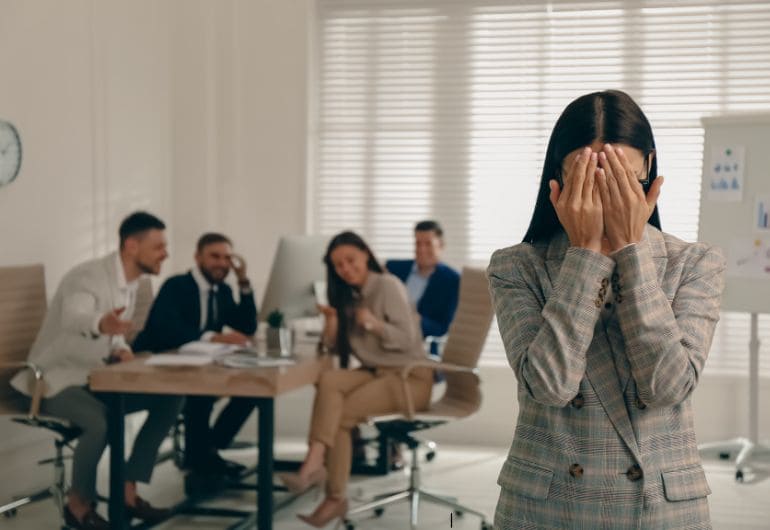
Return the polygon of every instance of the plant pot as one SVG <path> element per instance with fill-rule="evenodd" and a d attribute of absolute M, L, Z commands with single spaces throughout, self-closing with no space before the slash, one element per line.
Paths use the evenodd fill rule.
<path fill-rule="evenodd" d="M 293 341 L 292 333 L 289 328 L 282 327 L 280 328 L 268 328 L 266 335 L 266 347 L 268 355 L 274 357 L 286 357 L 292 354 Z"/>

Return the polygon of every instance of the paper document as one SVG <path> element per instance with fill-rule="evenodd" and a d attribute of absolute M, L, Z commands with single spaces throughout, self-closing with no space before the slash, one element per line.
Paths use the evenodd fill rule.
<path fill-rule="evenodd" d="M 329 304 L 327 296 L 327 285 L 326 281 L 315 281 L 313 285 L 313 289 L 315 298 L 317 304 L 324 306 Z"/>
<path fill-rule="evenodd" d="M 200 355 L 207 356 L 211 358 L 231 353 L 243 347 L 237 345 L 200 341 L 192 341 L 181 346 L 178 350 L 180 354 L 195 355 Z"/>
<path fill-rule="evenodd" d="M 215 362 L 223 366 L 233 368 L 250 368 L 275 367 L 291 365 L 295 363 L 294 359 L 290 358 L 256 357 L 251 355 L 237 354 L 222 356 Z"/>
<path fill-rule="evenodd" d="M 194 354 L 170 353 L 172 354 L 155 354 L 148 358 L 145 362 L 146 365 L 155 366 L 201 366 L 211 364 L 214 359 L 210 356 Z"/>

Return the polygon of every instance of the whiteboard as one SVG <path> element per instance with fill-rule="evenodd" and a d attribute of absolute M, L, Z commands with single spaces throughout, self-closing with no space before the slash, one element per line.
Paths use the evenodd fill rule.
<path fill-rule="evenodd" d="M 746 275 L 746 269 L 738 265 L 747 262 L 742 256 L 746 241 L 751 243 L 755 251 L 757 263 L 765 259 L 770 263 L 770 255 L 765 257 L 765 240 L 770 246 L 770 231 L 765 232 L 758 228 L 758 214 L 763 206 L 757 203 L 757 198 L 770 197 L 770 113 L 753 113 L 706 117 L 701 120 L 705 130 L 698 240 L 714 244 L 722 248 L 728 256 L 728 271 L 721 310 L 757 313 L 770 313 L 770 272 L 764 277 L 735 276 L 736 271 Z M 742 166 L 742 200 L 714 200 L 720 196 L 711 190 L 717 186 L 712 182 L 722 159 L 716 157 L 718 153 L 723 153 L 731 146 L 733 153 L 743 148 Z M 755 269 L 764 268 L 764 262 Z"/>

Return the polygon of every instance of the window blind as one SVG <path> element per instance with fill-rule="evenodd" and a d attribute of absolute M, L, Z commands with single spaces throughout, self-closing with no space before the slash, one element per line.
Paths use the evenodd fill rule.
<path fill-rule="evenodd" d="M 354 228 L 367 239 L 380 259 L 412 256 L 414 222 L 426 218 L 438 219 L 446 229 L 446 260 L 453 265 L 486 265 L 493 250 L 520 242 L 528 225 L 535 199 L 548 136 L 558 115 L 574 97 L 593 91 L 616 87 L 629 92 L 644 109 L 656 135 L 659 173 L 667 177 L 659 204 L 664 230 L 691 242 L 697 235 L 703 140 L 700 116 L 770 107 L 770 3 L 754 1 L 586 1 L 318 0 L 311 171 L 312 232 L 328 234 Z M 745 373 L 748 368 L 748 315 L 723 314 L 706 371 Z M 481 361 L 502 363 L 506 357 L 495 325 Z M 770 320 L 760 319 L 761 339 L 770 339 Z M 763 373 L 770 376 L 770 363 L 765 362 Z"/>

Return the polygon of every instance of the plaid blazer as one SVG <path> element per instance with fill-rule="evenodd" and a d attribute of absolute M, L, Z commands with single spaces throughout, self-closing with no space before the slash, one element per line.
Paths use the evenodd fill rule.
<path fill-rule="evenodd" d="M 513 443 L 498 480 L 501 490 L 494 523 L 497 530 L 522 529 L 711 529 L 706 496 L 710 493 L 697 448 L 690 397 L 704 366 L 718 319 L 726 262 L 720 250 L 702 243 L 689 244 L 647 225 L 643 240 L 608 256 L 570 246 L 563 231 L 547 243 L 532 245 L 524 243 L 494 252 L 487 272 L 505 350 L 518 382 L 519 413 Z"/>

